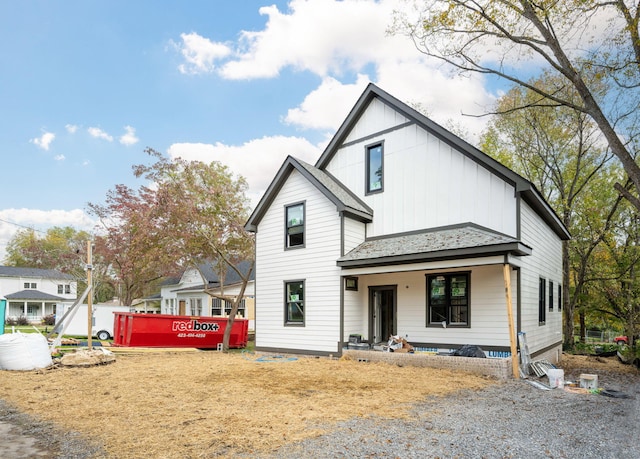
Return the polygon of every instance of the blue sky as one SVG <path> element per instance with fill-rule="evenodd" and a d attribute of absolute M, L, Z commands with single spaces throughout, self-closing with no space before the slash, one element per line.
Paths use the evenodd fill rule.
<path fill-rule="evenodd" d="M 220 160 L 249 181 L 251 200 L 257 201 L 288 153 L 313 164 L 368 82 L 374 82 L 395 96 L 428 112 L 437 123 L 460 125 L 476 136 L 487 120 L 460 116 L 464 113 L 479 113 L 495 99 L 479 78 L 455 78 L 436 63 L 426 61 L 408 38 L 386 34 L 394 9 L 404 5 L 400 0 L 363 1 L 305 0 L 277 1 L 272 0 L 212 1 L 126 0 L 97 1 L 83 0 L 16 1 L 0 0 L 0 105 L 4 122 L 0 124 L 3 191 L 0 195 L 0 262 L 4 254 L 4 245 L 20 227 L 42 230 L 52 226 L 69 226 L 91 231 L 95 223 L 86 211 L 88 202 L 103 203 L 107 192 L 117 184 L 142 185 L 132 175 L 132 165 L 149 162 L 144 150 L 148 146 L 174 157 L 205 161 Z"/>

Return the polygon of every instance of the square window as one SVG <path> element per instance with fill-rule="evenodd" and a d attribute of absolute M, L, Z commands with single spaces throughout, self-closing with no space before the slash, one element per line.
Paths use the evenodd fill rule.
<path fill-rule="evenodd" d="M 427 277 L 428 312 L 427 313 L 428 321 L 427 325 L 434 326 L 469 326 L 469 273 L 456 273 L 431 276 Z"/>
<path fill-rule="evenodd" d="M 304 281 L 293 281 L 289 282 L 285 282 L 285 325 L 304 325 L 304 321 L 305 317 L 304 312 Z"/>
<path fill-rule="evenodd" d="M 299 247 L 303 247 L 305 243 L 305 236 L 304 238 L 305 230 L 305 207 L 304 203 L 300 203 L 291 206 L 287 206 L 285 211 L 286 217 L 286 248 Z"/>
<path fill-rule="evenodd" d="M 366 193 L 369 194 L 383 191 L 383 148 L 382 143 L 366 147 Z"/>

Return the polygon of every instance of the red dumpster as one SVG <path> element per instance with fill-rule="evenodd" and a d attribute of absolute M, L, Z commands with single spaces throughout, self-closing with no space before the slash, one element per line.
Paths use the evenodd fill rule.
<path fill-rule="evenodd" d="M 117 346 L 140 347 L 191 347 L 204 349 L 209 348 L 217 348 L 218 344 L 222 342 L 227 323 L 227 318 L 164 315 L 166 314 L 152 314 L 118 312 L 114 314 L 114 339 L 113 344 Z M 242 348 L 247 345 L 248 337 L 248 319 L 235 319 L 230 336 L 229 348 Z"/>

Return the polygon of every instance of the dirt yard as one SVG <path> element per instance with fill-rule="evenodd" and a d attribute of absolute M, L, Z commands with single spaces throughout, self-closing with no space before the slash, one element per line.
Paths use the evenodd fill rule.
<path fill-rule="evenodd" d="M 30 372 L 0 371 L 1 398 L 26 413 L 54 423 L 62 429 L 80 432 L 89 440 L 102 446 L 110 458 L 171 458 L 255 455 L 273 450 L 286 443 L 318 435 L 337 422 L 359 417 L 377 417 L 387 419 L 406 417 L 411 404 L 431 396 L 444 396 L 463 389 L 479 389 L 498 381 L 449 371 L 322 358 L 287 358 L 243 353 L 225 354 L 213 351 L 139 351 L 129 355 L 118 354 L 115 363 L 85 368 L 60 367 Z M 568 356 L 563 366 L 567 372 L 582 372 L 584 367 L 594 372 L 597 361 L 590 362 L 585 358 Z"/>

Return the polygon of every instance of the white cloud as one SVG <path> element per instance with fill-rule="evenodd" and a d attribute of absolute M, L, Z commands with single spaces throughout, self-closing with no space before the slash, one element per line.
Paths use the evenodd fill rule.
<path fill-rule="evenodd" d="M 75 134 L 77 131 L 79 127 L 77 125 L 71 124 L 66 124 L 65 127 L 68 133 L 73 134 Z"/>
<path fill-rule="evenodd" d="M 139 140 L 138 136 L 137 138 L 134 132 L 136 132 L 134 128 L 130 126 L 125 126 L 124 128 L 126 132 L 126 133 L 121 136 L 119 140 L 121 144 L 128 146 L 129 146 L 136 144 Z"/>
<path fill-rule="evenodd" d="M 310 129 L 329 129 L 333 132 L 337 129 L 369 82 L 369 77 L 365 75 L 359 75 L 355 84 L 343 84 L 332 77 L 325 77 L 319 87 L 309 93 L 298 107 L 289 110 L 284 120 L 287 123 Z"/>
<path fill-rule="evenodd" d="M 306 70 L 319 75 L 340 74 L 346 70 L 359 71 L 368 63 L 375 62 L 382 56 L 392 53 L 398 58 L 417 51 L 405 37 L 393 37 L 386 34 L 394 7 L 399 3 L 395 0 L 368 1 L 354 0 L 339 1 L 331 0 L 292 0 L 289 4 L 290 13 L 283 13 L 274 5 L 260 8 L 259 13 L 268 17 L 265 28 L 260 31 L 242 31 L 235 55 L 221 67 L 220 72 L 223 77 L 231 79 L 262 78 L 277 76 L 284 67 L 291 67 L 298 70 Z"/>
<path fill-rule="evenodd" d="M 111 142 L 113 141 L 113 137 L 101 129 L 96 127 L 89 127 L 88 129 L 88 133 L 93 137 L 98 138 Z"/>
<path fill-rule="evenodd" d="M 43 149 L 48 151 L 51 144 L 55 138 L 56 137 L 54 133 L 49 132 L 45 132 L 41 137 L 32 139 L 31 138 L 30 142 Z"/>
<path fill-rule="evenodd" d="M 216 68 L 216 61 L 225 57 L 231 54 L 231 49 L 223 43 L 216 43 L 194 32 L 187 34 L 181 34 L 182 44 L 173 43 L 176 48 L 181 52 L 185 62 L 179 66 L 180 73 L 187 74 L 210 73 Z"/>
<path fill-rule="evenodd" d="M 66 159 L 64 155 L 63 154 L 59 154 L 55 156 L 54 155 L 54 160 L 58 161 L 62 161 Z"/>
<path fill-rule="evenodd" d="M 22 229 L 29 228 L 39 231 L 46 232 L 47 229 L 56 226 L 61 227 L 70 226 L 77 230 L 83 230 L 91 233 L 96 223 L 82 209 L 64 210 L 46 210 L 28 209 L 24 208 L 18 209 L 11 208 L 0 210 L 0 264 L 6 255 L 6 245 L 16 233 Z"/>
<path fill-rule="evenodd" d="M 286 157 L 290 155 L 314 165 L 322 151 L 303 138 L 276 136 L 256 139 L 241 145 L 208 144 L 196 143 L 177 143 L 170 146 L 168 150 L 169 156 L 173 158 L 179 157 L 191 161 L 195 160 L 205 162 L 219 161 L 229 167 L 235 174 L 243 176 L 247 180 L 249 187 L 248 196 L 255 205 L 270 183 Z"/>
<path fill-rule="evenodd" d="M 476 74 L 461 78 L 453 76 L 438 62 L 431 60 L 417 50 L 410 39 L 400 34 L 392 36 L 387 33 L 392 21 L 394 9 L 405 8 L 407 3 L 397 0 L 364 1 L 360 0 L 292 0 L 287 11 L 280 11 L 277 6 L 265 6 L 258 11 L 267 18 L 262 30 L 242 31 L 238 42 L 224 46 L 234 51 L 221 56 L 216 63 L 219 76 L 230 79 L 274 78 L 286 67 L 322 76 L 322 83 L 297 106 L 288 110 L 283 122 L 305 129 L 335 130 L 344 119 L 369 79 L 398 98 L 413 105 L 426 108 L 434 120 L 442 124 L 454 123 L 462 126 L 476 137 L 486 123 L 487 118 L 463 117 L 462 113 L 476 115 L 484 113 L 496 98 L 483 88 L 482 76 Z M 206 60 L 204 55 L 195 60 Z"/>

